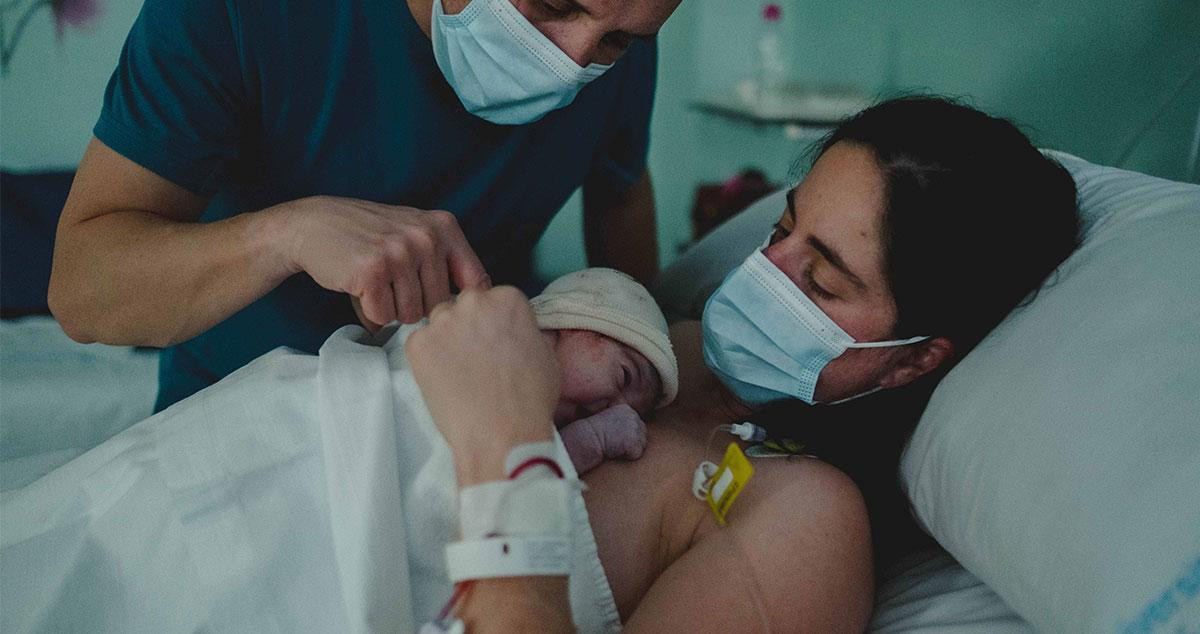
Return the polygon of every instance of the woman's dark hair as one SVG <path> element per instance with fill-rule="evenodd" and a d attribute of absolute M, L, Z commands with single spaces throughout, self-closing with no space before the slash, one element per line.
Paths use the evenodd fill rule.
<path fill-rule="evenodd" d="M 895 337 L 923 335 L 944 336 L 954 343 L 958 358 L 968 352 L 1012 310 L 1034 291 L 1077 245 L 1078 221 L 1075 182 L 1058 162 L 1043 155 L 1012 123 L 946 99 L 933 97 L 905 97 L 879 103 L 844 121 L 822 142 L 817 158 L 835 144 L 848 141 L 871 150 L 884 176 L 886 209 L 883 222 L 886 270 L 898 311 Z"/>
<path fill-rule="evenodd" d="M 1079 224 L 1074 180 L 1060 164 L 1042 154 L 1012 123 L 946 99 L 924 96 L 899 98 L 879 103 L 846 120 L 820 143 L 817 158 L 838 142 L 850 142 L 871 150 L 886 182 L 883 228 L 886 273 L 897 307 L 896 338 L 923 335 L 948 337 L 959 360 L 1008 314 L 1032 294 L 1077 245 Z M 877 564 L 885 565 L 925 541 L 908 514 L 908 502 L 898 486 L 899 456 L 936 386 L 951 364 L 905 387 L 888 390 L 841 405 L 813 407 L 794 399 L 769 404 L 751 418 L 773 436 L 802 442 L 804 450 L 843 470 L 857 483 L 868 505 Z"/>

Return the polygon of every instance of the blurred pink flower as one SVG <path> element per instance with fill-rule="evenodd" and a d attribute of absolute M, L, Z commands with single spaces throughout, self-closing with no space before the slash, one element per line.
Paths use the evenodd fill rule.
<path fill-rule="evenodd" d="M 0 0 L 0 11 L 18 16 L 12 20 L 7 14 L 0 21 L 0 73 L 7 73 L 16 47 L 29 23 L 43 8 L 49 7 L 53 16 L 57 37 L 61 39 L 67 26 L 78 28 L 85 27 L 101 14 L 101 0 Z"/>
<path fill-rule="evenodd" d="M 65 26 L 77 28 L 85 26 L 99 15 L 100 9 L 98 0 L 52 0 L 52 8 L 58 36 L 61 37 Z"/>

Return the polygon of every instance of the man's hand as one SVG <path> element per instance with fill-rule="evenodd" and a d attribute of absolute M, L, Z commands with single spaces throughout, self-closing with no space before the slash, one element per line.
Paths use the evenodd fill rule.
<path fill-rule="evenodd" d="M 450 298 L 452 283 L 461 290 L 490 288 L 490 280 L 478 258 L 467 242 L 454 216 L 446 211 L 430 211 L 345 198 L 315 196 L 285 203 L 268 211 L 281 217 L 287 236 L 281 243 L 287 260 L 293 272 L 306 271 L 321 287 L 351 294 L 360 320 L 371 329 L 398 319 L 406 324 L 418 321 L 436 306 Z"/>
<path fill-rule="evenodd" d="M 406 343 L 406 352 L 417 382 L 435 422 L 453 451 L 460 486 L 505 478 L 503 462 L 510 448 L 518 444 L 548 440 L 552 437 L 552 414 L 559 397 L 559 371 L 551 346 L 536 324 L 527 298 L 513 287 L 501 287 L 485 291 L 465 291 L 452 302 L 441 304 L 432 311 L 429 324 L 411 335 Z"/>

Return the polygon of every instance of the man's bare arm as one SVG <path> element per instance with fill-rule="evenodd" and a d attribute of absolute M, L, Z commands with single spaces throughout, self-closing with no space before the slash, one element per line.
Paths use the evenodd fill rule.
<path fill-rule="evenodd" d="M 275 231 L 268 214 L 252 213 L 209 224 L 196 224 L 207 200 L 151 172 L 94 139 L 84 155 L 59 222 L 48 298 L 52 312 L 68 335 L 81 342 L 163 346 L 197 335 L 271 289 L 291 273 L 272 243 Z"/>
<path fill-rule="evenodd" d="M 585 185 L 583 190 L 584 232 L 588 263 L 592 266 L 606 266 L 626 272 L 643 283 L 649 283 L 658 272 L 658 254 L 654 197 L 649 171 L 645 171 L 626 192 L 617 193 L 605 191 L 594 185 Z"/>
<path fill-rule="evenodd" d="M 82 161 L 59 223 L 49 295 L 50 308 L 68 335 L 82 342 L 164 346 L 184 341 L 210 328 L 265 294 L 291 275 L 303 271 L 322 287 L 359 298 L 365 322 L 384 324 L 397 319 L 412 324 L 449 296 L 451 283 L 461 289 L 489 287 L 491 282 L 452 214 L 346 198 L 313 195 L 212 223 L 197 223 L 207 201 L 146 169 L 93 139 Z"/>

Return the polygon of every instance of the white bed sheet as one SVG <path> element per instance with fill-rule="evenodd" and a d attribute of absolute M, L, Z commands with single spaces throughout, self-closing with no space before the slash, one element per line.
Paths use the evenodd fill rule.
<path fill-rule="evenodd" d="M 917 632 L 927 634 L 1026 634 L 1035 630 L 1012 611 L 998 595 L 941 549 L 931 549 L 906 558 L 884 574 L 877 591 L 875 611 L 867 631 L 883 634 L 902 632 Z"/>
<path fill-rule="evenodd" d="M 68 338 L 52 318 L 39 316 L 12 320 L 0 320 L 0 491 L 23 486 L 151 414 L 157 388 L 158 356 L 156 350 L 77 343 Z"/>
<path fill-rule="evenodd" d="M 0 321 L 0 490 L 18 489 L 151 414 L 157 386 L 157 353 L 151 350 L 76 343 L 65 336 L 52 317 L 35 317 Z M 870 632 L 982 632 L 1023 633 L 1031 631 L 992 591 L 943 552 L 935 550 L 917 555 L 898 565 L 880 581 Z"/>

